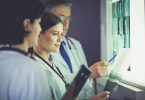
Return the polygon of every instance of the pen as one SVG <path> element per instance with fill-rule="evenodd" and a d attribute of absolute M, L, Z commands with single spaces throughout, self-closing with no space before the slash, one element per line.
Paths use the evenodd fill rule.
<path fill-rule="evenodd" d="M 117 55 L 116 53 L 110 60 L 107 61 L 110 62 L 114 60 Z"/>

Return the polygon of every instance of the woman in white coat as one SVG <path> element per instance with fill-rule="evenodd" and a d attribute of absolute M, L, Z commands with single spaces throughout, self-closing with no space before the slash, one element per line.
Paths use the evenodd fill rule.
<path fill-rule="evenodd" d="M 52 0 L 49 3 L 48 7 L 47 5 L 47 11 L 52 13 L 60 17 L 63 23 L 63 27 L 64 27 L 63 33 L 64 35 L 62 44 L 60 47 L 60 52 L 56 53 L 53 53 L 51 57 L 54 63 L 58 66 L 60 66 L 60 70 L 62 71 L 65 78 L 68 83 L 71 83 L 80 68 L 81 65 L 86 65 L 84 66 L 88 67 L 86 59 L 81 43 L 77 40 L 73 38 L 68 36 L 69 25 L 71 22 L 71 16 L 72 2 L 71 4 L 70 0 Z M 93 81 L 92 80 L 88 80 L 83 89 L 83 90 L 79 96 L 82 99 L 86 99 L 93 95 L 94 95 L 94 90 L 95 90 L 93 85 Z M 93 68 L 94 70 L 91 71 L 95 71 L 99 74 L 98 75 L 98 77 L 103 75 L 106 74 L 107 70 L 106 71 L 107 67 L 105 67 L 109 64 L 102 62 L 97 62 L 88 68 L 92 69 Z M 68 57 L 65 55 L 64 54 L 65 51 L 68 56 Z M 97 70 L 95 69 L 100 69 L 98 70 L 96 71 Z M 82 92 L 85 91 L 87 92 Z M 102 69 L 103 68 L 105 69 Z"/>
<path fill-rule="evenodd" d="M 45 71 L 40 67 L 38 65 L 34 60 L 29 57 L 27 52 L 29 47 L 31 47 L 37 44 L 38 36 L 41 30 L 40 24 L 41 18 L 41 16 L 40 16 L 43 11 L 43 7 L 40 3 L 35 0 L 4 0 L 0 5 L 0 10 L 1 14 L 0 19 L 0 27 L 1 25 L 0 32 L 0 46 L 1 44 L 0 51 L 0 100 L 46 100 L 50 97 L 49 92 L 50 89 L 48 83 L 48 79 L 47 79 Z"/>
<path fill-rule="evenodd" d="M 60 19 L 52 14 L 50 12 L 49 14 L 45 13 L 42 17 L 41 23 L 42 30 L 39 37 L 38 44 L 35 48 L 34 53 L 34 57 L 41 67 L 45 69 L 48 74 L 49 81 L 51 82 L 51 88 L 52 92 L 53 100 L 61 100 L 61 99 L 66 91 L 65 84 L 66 84 L 64 80 L 63 82 L 63 77 L 60 72 L 59 72 L 57 68 L 52 62 L 48 60 L 49 55 L 50 57 L 51 52 L 55 52 L 59 51 L 60 43 L 61 43 L 63 34 L 62 35 L 63 30 L 63 26 Z"/>
<path fill-rule="evenodd" d="M 38 44 L 34 49 L 34 56 L 37 62 L 38 61 L 40 65 L 40 66 L 44 68 L 48 73 L 49 80 L 51 83 L 51 89 L 52 93 L 51 95 L 53 96 L 53 100 L 58 100 L 62 99 L 62 98 L 66 91 L 66 86 L 68 85 L 64 78 L 65 77 L 61 74 L 64 72 L 60 72 L 59 68 L 61 68 L 61 66 L 55 66 L 52 61 L 48 59 L 50 56 L 52 52 L 58 52 L 62 41 L 63 35 L 63 25 L 60 19 L 56 16 L 50 13 L 45 13 L 42 18 L 41 23 L 42 30 L 39 37 Z M 98 100 L 107 98 L 109 94 L 108 92 L 102 92 L 90 98 L 90 99 L 94 100 L 92 99 L 94 98 Z M 94 71 L 93 72 L 91 76 L 91 77 L 95 77 L 100 75 L 103 73 L 99 73 Z M 97 68 L 95 67 L 97 66 L 93 67 L 91 68 Z M 104 66 L 102 67 L 104 68 Z M 105 68 L 105 72 L 106 70 Z M 105 67 L 106 68 L 106 66 Z"/>

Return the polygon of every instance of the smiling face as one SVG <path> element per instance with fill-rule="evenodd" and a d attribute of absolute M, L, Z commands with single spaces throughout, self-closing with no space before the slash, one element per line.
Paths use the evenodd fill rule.
<path fill-rule="evenodd" d="M 40 35 L 39 39 L 38 44 L 41 48 L 47 52 L 58 52 L 60 47 L 60 45 L 62 41 L 63 33 L 62 35 L 63 31 L 63 24 L 61 23 L 58 24 L 52 27 L 40 34 Z"/>

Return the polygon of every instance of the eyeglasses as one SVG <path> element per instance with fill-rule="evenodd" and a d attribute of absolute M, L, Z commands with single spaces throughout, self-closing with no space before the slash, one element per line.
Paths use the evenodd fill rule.
<path fill-rule="evenodd" d="M 70 16 L 65 17 L 67 16 L 59 16 L 59 17 L 62 21 L 63 23 L 66 19 L 68 21 L 72 21 L 72 17 Z"/>

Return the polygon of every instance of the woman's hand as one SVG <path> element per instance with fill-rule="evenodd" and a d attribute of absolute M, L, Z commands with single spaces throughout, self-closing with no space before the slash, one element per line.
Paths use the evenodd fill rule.
<path fill-rule="evenodd" d="M 89 100 L 107 100 L 109 98 L 110 92 L 106 91 L 102 91 L 104 92 L 99 92 L 99 93 L 91 97 Z"/>

